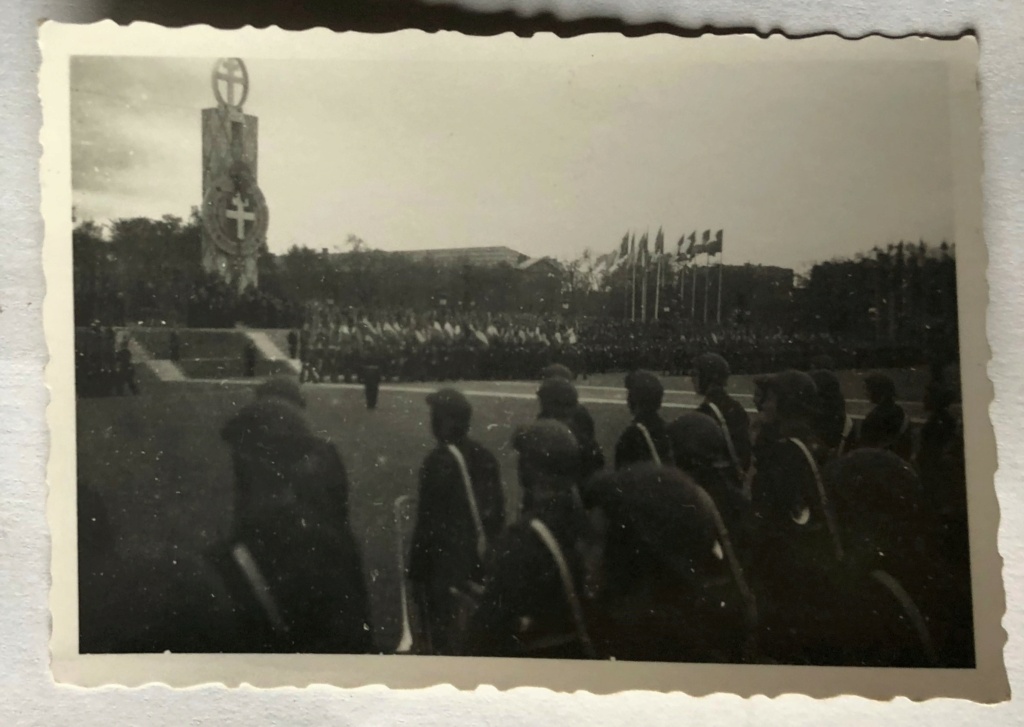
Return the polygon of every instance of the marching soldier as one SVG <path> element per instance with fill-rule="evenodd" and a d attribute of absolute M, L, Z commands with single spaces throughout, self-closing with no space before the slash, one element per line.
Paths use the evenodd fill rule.
<path fill-rule="evenodd" d="M 936 563 L 935 551 L 928 548 L 930 532 L 920 508 L 921 485 L 912 467 L 893 453 L 863 448 L 831 463 L 822 474 L 842 535 L 845 553 L 842 566 L 822 580 L 828 587 L 820 596 L 817 621 L 808 626 L 817 632 L 818 650 L 808 655 L 815 664 L 856 664 L 860 666 L 925 667 L 937 665 L 939 648 L 945 646 L 944 663 L 961 662 L 959 624 L 970 621 L 970 598 L 955 591 L 957 584 L 945 565 Z"/>
<path fill-rule="evenodd" d="M 695 411 L 680 416 L 666 427 L 666 432 L 672 454 L 672 464 L 690 477 L 711 496 L 728 529 L 733 533 L 734 544 L 743 552 L 747 537 L 749 506 L 743 490 L 743 486 L 732 463 L 725 438 L 720 428 L 708 417 Z"/>
<path fill-rule="evenodd" d="M 832 371 L 824 369 L 809 372 L 818 390 L 820 407 L 816 421 L 817 434 L 828 448 L 841 455 L 847 451 L 852 441 L 854 428 L 852 419 L 846 412 L 846 402 L 841 390 L 839 379 Z"/>
<path fill-rule="evenodd" d="M 705 398 L 696 411 L 713 418 L 723 430 L 733 463 L 741 474 L 749 468 L 751 462 L 750 425 L 749 418 L 743 407 L 726 392 L 726 386 L 730 373 L 729 366 L 725 359 L 715 353 L 705 353 L 695 359 L 692 373 L 694 389 Z"/>
<path fill-rule="evenodd" d="M 483 576 L 483 562 L 491 544 L 498 536 L 504 524 L 504 498 L 498 462 L 492 453 L 469 436 L 472 408 L 464 395 L 453 389 L 443 389 L 426 397 L 431 411 L 431 425 L 437 444 L 424 461 L 420 471 L 417 520 L 412 542 L 408 576 L 413 586 L 414 601 L 420 613 L 420 623 L 424 624 L 430 654 L 451 655 L 458 651 L 458 635 L 463 631 Z"/>
<path fill-rule="evenodd" d="M 325 478 L 341 488 L 337 478 L 343 475 L 325 455 L 323 444 L 312 432 L 301 410 L 292 403 L 269 395 L 248 405 L 226 425 L 221 435 L 232 449 L 235 470 L 236 504 L 232 534 L 207 555 L 231 595 L 238 640 L 234 650 L 243 652 L 326 653 L 365 653 L 373 650 L 369 605 L 359 550 L 345 516 L 340 521 L 338 508 L 324 509 Z"/>
<path fill-rule="evenodd" d="M 603 658 L 673 662 L 737 662 L 754 658 L 757 615 L 753 597 L 732 545 L 731 534 L 708 494 L 680 471 L 648 463 L 596 477 L 588 484 L 591 527 L 582 547 L 587 569 L 586 587 L 588 624 L 598 654 Z"/>
<path fill-rule="evenodd" d="M 925 392 L 923 406 L 929 417 L 921 428 L 919 446 L 915 462 L 926 490 L 925 495 L 936 512 L 941 510 L 941 503 L 948 498 L 949 489 L 946 485 L 951 481 L 949 468 L 945 458 L 950 445 L 957 442 L 957 419 L 948 411 L 954 402 L 954 394 L 950 389 L 938 383 L 932 382 Z"/>
<path fill-rule="evenodd" d="M 904 410 L 896 401 L 896 388 L 892 378 L 887 375 L 879 373 L 872 373 L 865 377 L 865 385 L 870 401 L 875 405 L 861 423 L 858 441 L 858 446 L 886 449 L 895 453 L 907 461 L 912 458 L 912 435 L 909 417 Z"/>
<path fill-rule="evenodd" d="M 478 609 L 472 619 L 467 639 L 467 652 L 473 655 L 545 658 L 596 658 L 597 653 L 590 638 L 582 608 L 584 569 L 577 547 L 589 526 L 576 489 L 581 454 L 575 436 L 563 422 L 543 419 L 517 431 L 512 443 L 519 455 L 518 470 L 524 501 L 529 503 L 521 518 L 497 543 Z"/>
<path fill-rule="evenodd" d="M 817 616 L 807 590 L 843 559 L 843 541 L 821 475 L 828 451 L 816 435 L 814 422 L 819 410 L 817 391 L 813 379 L 806 373 L 789 370 L 770 377 L 763 382 L 765 392 L 761 415 L 771 438 L 759 444 L 757 469 L 752 484 L 751 556 L 759 604 L 765 626 L 763 645 L 769 657 L 785 663 L 803 662 L 814 645 L 815 635 L 807 628 Z"/>
<path fill-rule="evenodd" d="M 596 439 L 596 429 L 593 417 L 585 405 L 577 402 L 576 407 L 572 414 L 570 428 L 575 432 L 589 439 Z M 545 367 L 541 372 L 541 382 L 551 378 L 560 378 L 570 382 L 575 381 L 575 374 L 565 365 L 557 363 Z"/>
<path fill-rule="evenodd" d="M 655 375 L 645 371 L 636 371 L 627 375 L 625 382 L 627 393 L 627 404 L 634 418 L 618 440 L 615 451 L 615 469 L 621 469 L 636 463 L 651 461 L 657 465 L 670 464 L 669 444 L 665 423 L 659 414 L 664 394 L 663 386 Z"/>
<path fill-rule="evenodd" d="M 542 382 L 537 393 L 541 409 L 537 419 L 554 419 L 568 426 L 577 440 L 580 450 L 579 480 L 580 484 L 593 474 L 604 467 L 604 455 L 592 431 L 588 431 L 580 420 L 577 391 L 571 382 L 563 378 L 548 378 Z"/>

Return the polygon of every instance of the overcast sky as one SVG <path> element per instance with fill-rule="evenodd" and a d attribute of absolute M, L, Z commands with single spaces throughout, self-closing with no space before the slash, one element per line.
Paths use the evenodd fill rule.
<path fill-rule="evenodd" d="M 588 247 L 599 255 L 614 249 L 626 230 L 655 233 L 661 224 L 671 245 L 686 231 L 723 228 L 726 263 L 754 262 L 802 268 L 813 262 L 901 239 L 952 240 L 953 202 L 946 71 L 942 63 L 769 63 L 695 64 L 692 59 L 615 61 L 555 55 L 530 63 L 477 59 L 466 53 L 450 63 L 379 60 L 341 62 L 246 59 L 252 87 L 244 110 L 259 117 L 259 182 L 270 208 L 269 246 L 278 253 L 297 243 L 315 248 L 341 246 L 350 233 L 383 250 L 505 245 L 532 256 L 575 257 Z M 201 109 L 215 105 L 209 81 L 214 59 L 92 58 L 74 59 L 71 71 L 73 198 L 80 218 L 185 215 L 201 201 Z"/>

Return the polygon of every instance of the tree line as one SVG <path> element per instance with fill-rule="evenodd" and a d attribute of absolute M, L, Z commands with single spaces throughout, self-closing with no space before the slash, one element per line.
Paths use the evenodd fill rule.
<path fill-rule="evenodd" d="M 629 296 L 648 295 L 647 305 L 665 320 L 688 321 L 696 327 L 716 326 L 717 310 L 709 317 L 705 308 L 721 302 L 721 325 L 813 331 L 868 340 L 925 342 L 937 336 L 955 339 L 957 312 L 954 245 L 898 242 L 849 258 L 822 261 L 800 276 L 775 266 L 732 265 L 720 270 L 652 266 L 642 274 L 662 277 L 645 287 L 637 285 L 636 271 L 625 265 L 610 271 L 588 250 L 575 259 L 521 270 L 508 264 L 488 265 L 446 262 L 371 249 L 363 240 L 351 234 L 343 247 L 331 251 L 296 245 L 283 254 L 258 253 L 259 290 L 238 291 L 201 267 L 201 221 L 195 209 L 187 220 L 168 215 L 159 219 L 133 218 L 115 220 L 105 229 L 88 220 L 77 223 L 73 232 L 75 324 L 143 322 L 201 326 L 231 326 L 238 322 L 256 326 L 288 327 L 301 324 L 303 309 L 312 301 L 361 310 L 449 310 L 628 319 L 639 304 Z"/>

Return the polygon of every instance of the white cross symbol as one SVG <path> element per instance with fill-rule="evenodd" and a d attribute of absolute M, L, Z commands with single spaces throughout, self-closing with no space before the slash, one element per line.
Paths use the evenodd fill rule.
<path fill-rule="evenodd" d="M 236 234 L 239 241 L 243 240 L 245 236 L 245 221 L 255 222 L 256 218 L 256 213 L 247 211 L 248 203 L 237 193 L 232 200 L 233 207 L 228 209 L 225 214 L 228 219 L 232 219 L 236 221 Z"/>
<path fill-rule="evenodd" d="M 230 59 L 221 64 L 222 70 L 217 70 L 215 74 L 216 81 L 225 81 L 227 85 L 227 103 L 230 107 L 235 105 L 235 85 L 244 86 L 245 81 L 238 64 L 234 59 Z"/>

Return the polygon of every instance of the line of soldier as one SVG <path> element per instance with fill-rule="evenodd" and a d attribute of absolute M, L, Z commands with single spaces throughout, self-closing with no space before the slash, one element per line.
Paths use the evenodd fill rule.
<path fill-rule="evenodd" d="M 814 355 L 826 355 L 844 369 L 896 368 L 920 364 L 922 346 L 908 343 L 903 345 L 838 339 L 827 335 L 790 333 L 744 328 L 728 328 L 712 332 L 675 326 L 605 319 L 580 320 L 571 338 L 548 334 L 518 337 L 514 334 L 524 328 L 535 330 L 527 323 L 504 323 L 495 328 L 484 319 L 469 318 L 456 335 L 431 335 L 416 337 L 411 328 L 398 328 L 393 335 L 355 336 L 342 334 L 341 321 L 312 326 L 288 332 L 289 356 L 302 362 L 302 382 L 356 382 L 367 359 L 380 369 L 384 380 L 406 381 L 523 380 L 550 363 L 562 362 L 585 378 L 588 374 L 644 368 L 672 375 L 686 375 L 700 352 L 713 348 L 725 354 L 738 374 L 798 368 Z"/>
<path fill-rule="evenodd" d="M 697 358 L 694 386 L 705 399 L 697 410 L 666 424 L 659 413 L 664 389 L 655 375 L 640 370 L 627 375 L 628 406 L 635 417 L 616 443 L 613 471 L 604 473 L 590 415 L 579 404 L 567 371 L 550 368 L 538 392 L 541 408 L 537 423 L 518 432 L 514 440 L 523 505 L 512 526 L 506 528 L 496 459 L 468 436 L 471 408 L 458 392 L 446 389 L 429 398 L 438 447 L 423 465 L 409 571 L 415 607 L 407 627 L 427 653 L 694 662 L 766 661 L 775 663 L 897 666 L 969 665 L 973 659 L 961 441 L 948 409 L 951 396 L 937 385 L 928 394 L 929 419 L 914 458 L 908 419 L 887 376 L 870 375 L 865 383 L 875 407 L 855 432 L 846 416 L 835 375 L 824 369 L 808 373 L 790 370 L 759 380 L 759 414 L 752 428 L 745 410 L 725 391 L 730 370 L 722 357 L 712 354 Z"/>
<path fill-rule="evenodd" d="M 102 327 L 98 321 L 94 321 L 88 328 L 76 330 L 75 355 L 75 374 L 76 388 L 79 395 L 91 397 L 121 395 L 127 392 L 138 395 L 139 391 L 127 335 L 123 336 L 118 346 L 117 336 L 112 327 Z"/>
<path fill-rule="evenodd" d="M 925 401 L 930 413 L 914 455 L 907 447 L 908 419 L 895 401 L 891 379 L 871 376 L 866 384 L 876 407 L 854 433 L 841 406 L 836 376 L 823 367 L 809 374 L 791 369 L 759 380 L 755 421 L 727 393 L 729 367 L 719 355 L 703 355 L 695 362 L 694 386 L 705 398 L 699 409 L 666 424 L 660 415 L 663 386 L 651 372 L 633 371 L 625 380 L 633 420 L 618 439 L 611 468 L 606 468 L 589 412 L 579 404 L 570 371 L 558 366 L 543 372 L 537 421 L 519 428 L 514 437 L 521 506 L 508 526 L 500 467 L 494 455 L 470 436 L 472 406 L 460 391 L 444 388 L 426 398 L 436 445 L 421 465 L 404 606 L 402 651 L 441 654 L 702 662 L 757 662 L 878 666 L 970 666 L 973 661 L 964 495 L 962 433 L 949 411 L 950 393 L 935 385 Z M 361 552 L 349 526 L 348 479 L 337 446 L 314 434 L 303 413 L 304 396 L 292 379 L 269 380 L 223 431 L 235 462 L 235 525 L 231 535 L 188 572 L 187 600 L 162 605 L 169 622 L 117 642 L 123 650 L 360 653 L 375 650 Z"/>

